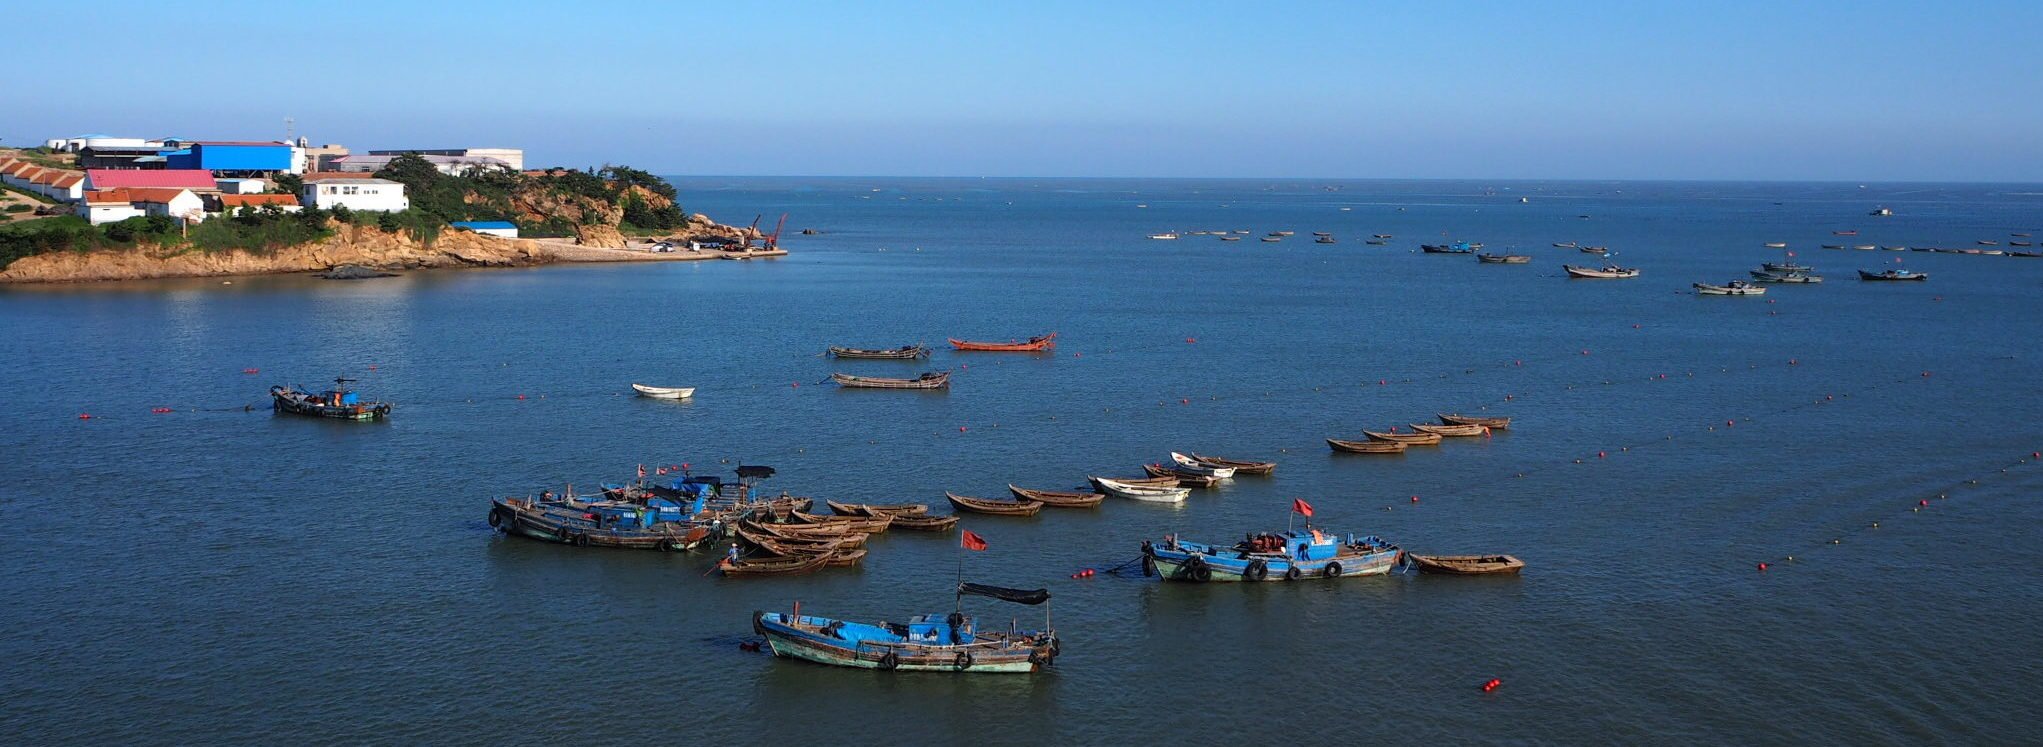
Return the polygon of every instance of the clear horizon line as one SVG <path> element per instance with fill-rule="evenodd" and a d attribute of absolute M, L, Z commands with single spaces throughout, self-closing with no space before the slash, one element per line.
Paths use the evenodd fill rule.
<path fill-rule="evenodd" d="M 1781 184 L 1898 185 L 1986 185 L 2043 186 L 2043 180 L 2028 181 L 1925 179 L 1864 179 L 1858 180 L 1802 178 L 1707 178 L 1685 177 L 1653 178 L 1627 177 L 1612 178 L 1590 177 L 1398 177 L 1382 176 L 1360 177 L 1294 176 L 1116 176 L 1080 175 L 940 175 L 866 174 L 792 174 L 676 173 L 655 172 L 658 176 L 678 178 L 807 178 L 830 179 L 999 179 L 1003 180 L 1048 179 L 1084 180 L 1227 181 L 1421 182 L 1572 183 L 1681 183 L 1714 184 L 1770 183 Z"/>

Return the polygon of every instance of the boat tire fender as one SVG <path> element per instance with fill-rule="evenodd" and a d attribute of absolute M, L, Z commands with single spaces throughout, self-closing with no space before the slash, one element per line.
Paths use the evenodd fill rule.
<path fill-rule="evenodd" d="M 564 525 L 559 527 L 555 530 L 555 534 L 558 539 L 563 542 L 571 542 L 572 535 L 567 526 Z"/>
<path fill-rule="evenodd" d="M 572 544 L 577 547 L 588 547 L 590 543 L 589 536 L 585 533 L 577 533 L 572 536 Z"/>
<path fill-rule="evenodd" d="M 488 520 L 489 525 L 494 528 L 499 528 L 504 524 L 501 507 L 492 509 L 489 515 Z"/>
<path fill-rule="evenodd" d="M 899 657 L 897 653 L 893 651 L 889 651 L 878 660 L 878 667 L 883 670 L 891 670 L 896 669 L 899 665 Z"/>
<path fill-rule="evenodd" d="M 1251 581 L 1262 581 L 1268 576 L 1268 569 L 1266 561 L 1258 559 L 1250 562 L 1243 571 L 1243 577 Z"/>
<path fill-rule="evenodd" d="M 954 658 L 954 664 L 958 670 L 965 670 L 970 668 L 975 662 L 973 655 L 969 652 L 959 652 Z"/>
<path fill-rule="evenodd" d="M 1302 570 L 1295 565 L 1288 567 L 1284 574 L 1284 578 L 1289 581 L 1295 581 L 1299 579 L 1303 576 Z"/>
<path fill-rule="evenodd" d="M 1154 558 L 1146 554 L 1141 559 L 1141 567 L 1144 578 L 1157 576 L 1157 567 Z"/>
<path fill-rule="evenodd" d="M 1212 573 L 1210 568 L 1203 563 L 1189 567 L 1187 571 L 1188 576 L 1193 580 L 1199 582 L 1206 582 L 1211 580 Z"/>
<path fill-rule="evenodd" d="M 1322 572 L 1323 576 L 1330 579 L 1339 577 L 1344 573 L 1341 565 L 1338 561 L 1330 563 L 1324 567 Z"/>

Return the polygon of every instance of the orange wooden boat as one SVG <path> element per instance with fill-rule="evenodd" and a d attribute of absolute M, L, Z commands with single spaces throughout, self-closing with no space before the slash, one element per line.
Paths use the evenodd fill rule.
<path fill-rule="evenodd" d="M 949 338 L 948 342 L 956 349 L 962 351 L 1016 352 L 1028 352 L 1048 350 L 1054 348 L 1055 332 L 1045 335 L 1034 337 L 1025 342 L 994 343 L 990 342 L 976 342 Z"/>

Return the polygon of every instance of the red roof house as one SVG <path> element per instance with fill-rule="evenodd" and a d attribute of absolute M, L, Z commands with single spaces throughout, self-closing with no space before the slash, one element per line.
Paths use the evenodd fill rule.
<path fill-rule="evenodd" d="M 92 190 L 131 188 L 164 188 L 205 190 L 210 191 L 218 188 L 211 172 L 197 169 L 134 170 L 92 169 L 87 171 L 88 184 Z"/>

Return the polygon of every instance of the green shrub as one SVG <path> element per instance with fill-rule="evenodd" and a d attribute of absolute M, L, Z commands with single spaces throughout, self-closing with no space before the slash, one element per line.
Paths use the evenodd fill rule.
<path fill-rule="evenodd" d="M 8 213 L 20 213 L 32 211 L 34 207 L 30 205 L 17 203 L 9 205 L 3 209 Z"/>

